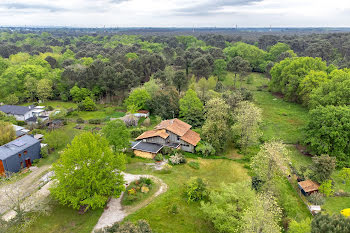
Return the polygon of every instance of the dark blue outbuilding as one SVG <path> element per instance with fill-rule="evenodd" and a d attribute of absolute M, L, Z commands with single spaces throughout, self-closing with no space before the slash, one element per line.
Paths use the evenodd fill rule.
<path fill-rule="evenodd" d="M 19 171 L 25 167 L 30 167 L 35 159 L 39 159 L 40 157 L 41 148 L 40 141 L 28 135 L 25 135 L 0 147 L 0 175 L 5 175 L 8 173 L 15 173 Z"/>

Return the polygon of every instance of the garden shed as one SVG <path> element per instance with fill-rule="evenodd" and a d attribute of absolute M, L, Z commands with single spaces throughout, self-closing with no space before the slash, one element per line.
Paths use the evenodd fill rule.
<path fill-rule="evenodd" d="M 14 173 L 19 171 L 25 167 L 30 167 L 35 159 L 39 159 L 41 150 L 40 141 L 28 135 L 25 135 L 0 147 L 0 175 L 4 176 L 7 173 Z"/>
<path fill-rule="evenodd" d="M 298 185 L 301 191 L 304 195 L 310 195 L 312 193 L 317 192 L 320 186 L 319 184 L 311 180 L 306 180 L 304 181 L 298 182 Z"/>

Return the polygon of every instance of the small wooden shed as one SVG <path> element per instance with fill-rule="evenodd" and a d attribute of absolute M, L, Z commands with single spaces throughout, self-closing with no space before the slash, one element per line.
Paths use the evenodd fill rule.
<path fill-rule="evenodd" d="M 315 192 L 318 192 L 318 190 L 320 186 L 319 184 L 311 180 L 307 180 L 299 182 L 298 181 L 298 185 L 301 191 L 304 195 L 309 195 Z"/>

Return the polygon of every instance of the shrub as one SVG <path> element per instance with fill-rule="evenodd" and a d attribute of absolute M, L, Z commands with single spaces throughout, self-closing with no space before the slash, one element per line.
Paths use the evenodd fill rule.
<path fill-rule="evenodd" d="M 186 160 L 182 154 L 178 153 L 177 153 L 174 155 L 170 156 L 169 161 L 172 165 L 175 165 L 182 164 L 186 163 Z"/>
<path fill-rule="evenodd" d="M 162 154 L 167 155 L 174 155 L 175 154 L 177 150 L 169 147 L 163 147 L 162 152 Z"/>
<path fill-rule="evenodd" d="M 215 155 L 216 152 L 212 145 L 206 142 L 202 141 L 200 141 L 196 148 L 196 152 L 201 154 L 205 157 L 212 155 Z"/>
<path fill-rule="evenodd" d="M 139 136 L 146 131 L 147 131 L 147 129 L 143 127 L 139 128 L 134 128 L 130 129 L 130 134 L 132 138 L 135 138 Z"/>
<path fill-rule="evenodd" d="M 150 118 L 146 118 L 146 120 L 145 118 L 142 124 L 142 125 L 146 127 L 150 126 L 151 122 Z"/>
<path fill-rule="evenodd" d="M 48 151 L 48 146 L 44 146 L 46 147 L 41 148 L 41 157 L 44 158 L 48 157 L 49 152 Z"/>
<path fill-rule="evenodd" d="M 139 179 L 139 184 L 144 184 L 148 186 L 152 185 L 153 183 L 151 179 L 150 178 L 142 177 Z"/>
<path fill-rule="evenodd" d="M 311 204 L 316 205 L 323 205 L 325 203 L 325 199 L 323 194 L 316 192 L 311 194 L 309 194 L 311 195 L 307 197 L 307 199 Z"/>
<path fill-rule="evenodd" d="M 161 154 L 157 154 L 154 158 L 154 160 L 158 161 L 162 161 L 163 160 L 163 156 Z"/>
<path fill-rule="evenodd" d="M 174 215 L 178 213 L 179 211 L 178 212 L 178 208 L 177 204 L 174 203 L 172 204 L 168 207 L 168 213 L 170 214 L 174 214 Z"/>
<path fill-rule="evenodd" d="M 192 161 L 188 163 L 189 166 L 194 169 L 198 169 L 196 170 L 200 169 L 200 164 L 198 162 Z"/>
<path fill-rule="evenodd" d="M 139 220 L 136 225 L 130 222 L 125 222 L 127 223 L 122 224 L 118 222 L 114 224 L 111 226 L 107 227 L 102 230 L 98 231 L 100 233 L 122 233 L 120 232 L 127 233 L 152 233 L 152 228 L 151 230 L 150 226 L 146 220 Z"/>
<path fill-rule="evenodd" d="M 101 124 L 102 122 L 102 120 L 100 119 L 92 119 L 88 120 L 88 123 L 91 124 Z"/>
<path fill-rule="evenodd" d="M 76 121 L 76 123 L 81 124 L 85 123 L 83 122 L 85 121 L 81 118 L 78 118 Z"/>
<path fill-rule="evenodd" d="M 333 196 L 334 192 L 332 185 L 332 180 L 328 180 L 324 182 L 323 182 L 319 188 L 319 191 L 325 195 L 327 197 Z"/>
<path fill-rule="evenodd" d="M 206 185 L 202 179 L 201 178 L 197 178 L 193 177 L 195 178 L 191 178 L 189 182 L 186 185 L 185 193 L 187 198 L 187 201 L 188 203 L 203 200 L 208 196 L 208 192 L 206 186 Z"/>
<path fill-rule="evenodd" d="M 53 111 L 55 109 L 51 106 L 47 106 L 46 109 L 48 111 Z"/>
<path fill-rule="evenodd" d="M 95 103 L 90 97 L 86 97 L 83 101 L 78 104 L 78 106 L 79 110 L 84 111 L 95 111 L 97 108 Z"/>

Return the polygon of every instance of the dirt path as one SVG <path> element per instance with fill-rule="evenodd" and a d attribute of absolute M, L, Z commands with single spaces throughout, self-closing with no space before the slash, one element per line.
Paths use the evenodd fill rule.
<path fill-rule="evenodd" d="M 123 173 L 125 182 L 126 180 L 126 187 L 132 182 L 144 177 L 153 179 L 154 181 L 160 184 L 159 188 L 155 194 L 154 194 L 143 202 L 134 207 L 126 209 L 121 204 L 121 200 L 123 193 L 118 199 L 112 198 L 107 205 L 107 207 L 101 216 L 98 222 L 94 228 L 93 231 L 107 227 L 113 225 L 114 223 L 122 221 L 126 216 L 132 213 L 141 208 L 146 206 L 154 200 L 158 196 L 166 191 L 168 187 L 162 180 L 154 176 L 150 175 L 135 175 L 131 174 Z"/>
<path fill-rule="evenodd" d="M 44 165 L 46 166 L 38 167 L 33 167 L 31 168 L 32 172 L 23 178 L 13 183 L 7 184 L 2 185 L 0 188 L 0 203 L 5 203 L 9 202 L 9 198 L 11 198 L 7 195 L 15 192 L 13 191 L 16 190 L 16 195 L 17 195 L 24 199 L 29 196 L 36 191 L 37 191 L 39 186 L 41 182 L 41 179 L 46 172 L 50 169 L 50 165 Z M 1 206 L 0 211 L 0 216 L 8 210 L 8 208 Z"/>

